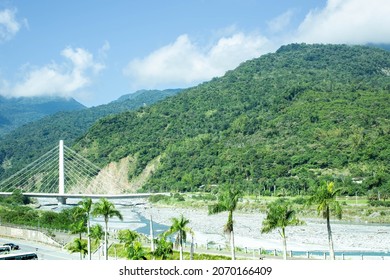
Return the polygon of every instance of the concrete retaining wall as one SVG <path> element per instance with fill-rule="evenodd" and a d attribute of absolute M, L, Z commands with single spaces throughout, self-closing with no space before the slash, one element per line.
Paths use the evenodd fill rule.
<path fill-rule="evenodd" d="M 15 227 L 3 226 L 0 225 L 0 236 L 6 237 L 13 238 L 28 240 L 42 243 L 47 244 L 52 246 L 61 247 L 61 245 L 51 238 L 45 234 L 39 231 L 20 228 Z"/>

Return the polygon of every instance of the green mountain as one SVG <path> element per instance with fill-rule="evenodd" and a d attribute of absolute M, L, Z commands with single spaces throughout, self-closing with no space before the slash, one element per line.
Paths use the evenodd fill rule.
<path fill-rule="evenodd" d="M 138 91 L 132 94 L 124 95 L 117 100 L 108 104 L 71 112 L 60 112 L 56 114 L 45 117 L 37 121 L 29 123 L 0 138 L 0 180 L 10 176 L 33 161 L 38 158 L 58 144 L 59 140 L 63 139 L 67 146 L 72 146 L 74 141 L 85 133 L 92 124 L 102 117 L 121 112 L 137 109 L 144 106 L 148 106 L 165 98 L 179 93 L 182 89 L 169 89 L 165 90 L 146 90 Z"/>
<path fill-rule="evenodd" d="M 83 109 L 86 107 L 72 98 L 50 97 L 29 97 L 11 98 L 7 98 L 0 96 L 0 137 L 25 124 L 42 118 L 60 111 L 73 111 Z"/>
<path fill-rule="evenodd" d="M 197 190 L 224 183 L 239 184 L 249 192 L 265 192 L 274 191 L 295 194 L 310 190 L 322 179 L 335 180 L 343 187 L 344 193 L 361 194 L 376 188 L 390 189 L 390 52 L 382 49 L 361 46 L 292 44 L 282 47 L 277 51 L 243 63 L 233 71 L 229 71 L 223 76 L 184 91 L 155 105 L 101 119 L 73 147 L 91 160 L 102 166 L 115 162 L 127 162 L 128 178 L 131 182 L 144 175 L 142 186 L 143 190 Z"/>
<path fill-rule="evenodd" d="M 142 101 L 146 105 L 150 105 L 161 99 L 163 99 L 167 97 L 175 95 L 181 92 L 184 89 L 167 89 L 165 90 L 139 90 L 133 93 L 129 94 L 123 95 L 116 100 L 112 102 L 110 106 L 114 103 L 122 103 L 125 101 L 133 100 Z"/>

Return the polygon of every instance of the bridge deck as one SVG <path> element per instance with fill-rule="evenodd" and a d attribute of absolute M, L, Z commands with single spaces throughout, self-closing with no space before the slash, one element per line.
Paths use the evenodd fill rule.
<path fill-rule="evenodd" d="M 28 197 L 42 197 L 63 198 L 99 198 L 116 199 L 137 198 L 143 198 L 151 196 L 160 194 L 161 195 L 169 195 L 169 193 L 140 193 L 118 194 L 70 194 L 64 193 L 66 194 L 52 193 L 24 193 L 22 194 Z M 0 192 L 0 196 L 8 196 L 12 194 L 11 192 Z"/>

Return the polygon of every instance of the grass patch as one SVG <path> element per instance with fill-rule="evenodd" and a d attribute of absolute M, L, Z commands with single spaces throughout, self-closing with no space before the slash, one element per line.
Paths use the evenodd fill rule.
<path fill-rule="evenodd" d="M 127 253 L 125 248 L 123 244 L 117 243 L 116 243 L 109 247 L 109 254 L 110 258 L 121 259 L 127 259 Z M 193 259 L 196 260 L 230 260 L 231 258 L 232 257 L 215 254 L 198 253 L 194 252 Z M 150 253 L 150 248 L 148 244 L 143 247 L 146 254 L 145 256 L 147 260 L 152 260 L 153 258 Z M 175 250 L 173 253 L 167 260 L 179 260 L 179 252 Z M 183 252 L 183 258 L 186 260 L 190 260 L 190 253 L 188 252 Z"/>

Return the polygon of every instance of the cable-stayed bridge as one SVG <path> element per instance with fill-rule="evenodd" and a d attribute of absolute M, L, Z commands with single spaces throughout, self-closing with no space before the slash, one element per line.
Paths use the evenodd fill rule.
<path fill-rule="evenodd" d="M 127 186 L 116 177 L 112 175 L 107 171 L 99 167 L 65 145 L 61 139 L 58 145 L 10 177 L 0 182 L 0 195 L 10 195 L 14 190 L 19 190 L 25 195 L 31 197 L 53 197 L 57 198 L 60 204 L 65 204 L 67 198 L 81 198 L 85 197 L 98 198 L 122 198 L 147 197 L 151 195 L 147 193 L 125 193 Z M 110 189 L 115 191 L 109 192 Z"/>

